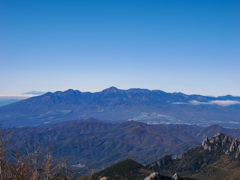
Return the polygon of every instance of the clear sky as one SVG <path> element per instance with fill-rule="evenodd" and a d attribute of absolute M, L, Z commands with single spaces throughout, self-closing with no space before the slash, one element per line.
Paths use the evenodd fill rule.
<path fill-rule="evenodd" d="M 240 96 L 240 0 L 234 0 L 108 0 L 0 0 L 0 95 L 18 94 L 30 91 L 53 91 L 72 89 L 77 89 L 81 91 L 100 91 L 111 86 L 115 86 L 121 89 L 138 88 L 157 89 L 169 92 L 182 92 L 187 94 L 222 95 L 230 94 Z"/>

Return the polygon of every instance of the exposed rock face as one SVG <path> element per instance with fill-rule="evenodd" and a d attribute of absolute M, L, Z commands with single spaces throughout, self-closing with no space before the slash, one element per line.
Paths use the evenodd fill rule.
<path fill-rule="evenodd" d="M 225 135 L 221 133 L 217 133 L 216 135 L 209 140 L 208 141 L 208 137 L 207 137 L 203 140 L 202 145 L 204 149 L 204 150 L 215 151 L 219 150 L 219 148 L 224 148 L 223 151 L 227 155 L 231 153 L 235 153 L 235 158 L 239 158 L 238 157 L 240 153 L 240 141 L 239 139 L 235 139 L 231 137 Z"/>
<path fill-rule="evenodd" d="M 221 179 L 225 180 L 232 179 L 239 179 L 240 147 L 240 140 L 225 135 L 221 133 L 217 133 L 215 136 L 208 140 L 207 136 L 202 143 L 202 146 L 191 148 L 186 152 L 179 158 L 175 159 L 171 159 L 169 156 L 165 156 L 158 160 L 146 166 L 148 168 L 157 172 L 163 175 L 172 176 L 171 179 L 178 180 L 195 178 L 204 180 L 207 179 Z M 186 177 L 181 178 L 185 175 Z"/>
<path fill-rule="evenodd" d="M 159 175 L 159 173 L 157 172 L 155 172 L 151 174 L 147 177 L 143 179 L 146 180 L 157 179 L 157 178 Z"/>
<path fill-rule="evenodd" d="M 238 148 L 239 144 L 239 140 L 238 139 L 234 139 L 232 142 L 232 143 L 229 150 L 231 151 L 229 152 L 231 152 Z"/>
<path fill-rule="evenodd" d="M 180 180 L 180 178 L 178 174 L 176 173 L 171 177 L 175 180 Z"/>
<path fill-rule="evenodd" d="M 207 137 L 203 140 L 202 145 L 202 146 L 206 146 L 205 145 L 208 141 L 208 136 L 205 136 Z"/>
<path fill-rule="evenodd" d="M 99 180 L 109 180 L 109 178 L 107 177 L 103 177 Z"/>

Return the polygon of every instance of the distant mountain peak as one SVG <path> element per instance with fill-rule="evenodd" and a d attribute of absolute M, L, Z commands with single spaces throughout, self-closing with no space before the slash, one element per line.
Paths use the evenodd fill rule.
<path fill-rule="evenodd" d="M 65 92 L 74 92 L 76 90 L 71 89 L 69 89 Z"/>
<path fill-rule="evenodd" d="M 74 94 L 81 91 L 78 90 L 69 89 L 64 92 L 65 93 L 70 94 Z"/>
<path fill-rule="evenodd" d="M 117 93 L 115 92 L 121 91 L 119 89 L 113 86 L 111 86 L 111 87 L 103 90 L 102 92 L 111 93 Z"/>
<path fill-rule="evenodd" d="M 147 89 L 135 88 L 131 88 L 127 90 L 130 92 L 135 93 L 147 93 L 151 92 L 151 91 Z"/>
<path fill-rule="evenodd" d="M 41 95 L 46 93 L 47 92 L 37 91 L 29 91 L 31 92 L 22 93 L 22 95 Z"/>
<path fill-rule="evenodd" d="M 65 91 L 49 92 L 39 96 L 35 96 L 6 106 L 0 107 L 0 121 L 5 127 L 28 126 L 35 126 L 42 125 L 46 122 L 54 122 L 65 121 L 82 118 L 88 118 L 92 117 L 101 120 L 108 120 L 114 122 L 122 122 L 131 119 L 142 122 L 146 122 L 149 124 L 164 123 L 179 124 L 197 124 L 200 126 L 208 126 L 216 123 L 216 121 L 211 121 L 213 117 L 217 120 L 218 124 L 235 128 L 240 127 L 239 120 L 240 98 L 233 96 L 231 100 L 224 98 L 219 99 L 212 97 L 202 96 L 168 93 L 158 90 L 152 90 L 136 88 L 126 89 L 119 89 L 113 86 L 98 92 L 82 92 L 78 90 L 69 89 Z M 197 119 L 193 123 L 192 119 Z M 219 127 L 219 132 L 222 130 Z"/>

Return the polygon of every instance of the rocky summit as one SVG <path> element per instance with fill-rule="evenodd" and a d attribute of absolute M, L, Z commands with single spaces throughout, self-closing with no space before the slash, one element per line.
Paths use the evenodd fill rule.
<path fill-rule="evenodd" d="M 96 179 L 100 178 L 104 179 L 129 179 L 160 180 L 188 180 L 192 179 L 205 180 L 219 180 L 240 179 L 240 158 L 239 154 L 240 150 L 240 140 L 236 138 L 230 137 L 222 133 L 218 133 L 208 140 L 207 136 L 203 141 L 201 146 L 193 148 L 191 148 L 180 157 L 175 159 L 174 159 L 167 155 L 156 161 L 145 166 L 142 165 L 134 161 L 129 159 L 116 164 L 97 173 L 92 176 L 92 179 Z"/>
<path fill-rule="evenodd" d="M 209 140 L 208 141 L 208 136 L 202 143 L 202 147 L 203 145 L 204 150 L 215 151 L 222 149 L 223 153 L 224 151 L 226 155 L 227 155 L 231 153 L 236 158 L 240 157 L 239 156 L 240 150 L 240 141 L 239 139 L 230 137 L 225 135 L 221 133 L 219 133 L 217 134 Z"/>
<path fill-rule="evenodd" d="M 176 173 L 182 176 L 186 176 L 190 177 L 204 180 L 223 179 L 240 179 L 240 155 L 239 157 L 240 149 L 240 140 L 236 138 L 230 137 L 222 133 L 218 133 L 209 140 L 207 136 L 202 142 L 202 146 L 191 148 L 180 157 L 176 159 L 173 159 L 169 156 L 165 156 L 157 161 L 147 165 L 148 169 L 150 169 L 163 175 L 171 176 Z"/>

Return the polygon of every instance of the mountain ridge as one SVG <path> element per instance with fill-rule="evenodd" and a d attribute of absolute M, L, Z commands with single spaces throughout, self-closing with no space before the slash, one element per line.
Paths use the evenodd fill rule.
<path fill-rule="evenodd" d="M 225 179 L 239 179 L 240 175 L 240 171 L 239 167 L 240 163 L 240 156 L 239 158 L 240 150 L 240 140 L 226 135 L 222 133 L 218 133 L 209 140 L 207 136 L 203 141 L 201 146 L 195 147 L 190 149 L 177 159 L 173 159 L 169 156 L 165 156 L 154 162 L 147 165 L 146 167 L 152 171 L 156 171 L 163 175 L 171 175 L 177 173 L 181 176 L 189 176 L 200 180 Z"/>
<path fill-rule="evenodd" d="M 141 164 L 131 159 L 128 159 L 117 163 L 107 168 L 95 173 L 88 178 L 94 180 L 100 179 L 104 180 L 119 179 L 141 179 L 148 180 L 152 179 L 157 180 L 202 180 L 219 180 L 240 179 L 240 139 L 235 138 L 231 137 L 219 132 L 209 139 L 206 137 L 203 141 L 201 146 L 191 148 L 184 153 L 183 153 L 181 157 L 174 159 L 167 155 L 164 156 L 158 160 L 144 166 Z"/>
<path fill-rule="evenodd" d="M 240 102 L 240 97 L 226 96 L 217 98 L 217 97 L 194 95 L 188 95 L 181 93 L 168 93 L 158 90 L 151 90 L 135 88 L 127 90 L 121 90 L 114 87 L 111 87 L 102 91 L 93 93 L 89 92 L 83 92 L 70 89 L 64 92 L 58 91 L 54 93 L 49 92 L 42 95 L 23 100 L 6 106 L 0 107 L 0 120 L 4 128 L 5 127 L 34 126 L 44 125 L 47 123 L 52 123 L 84 118 L 88 118 L 92 117 L 101 120 L 108 120 L 114 122 L 122 122 L 131 119 L 142 122 L 152 123 L 189 124 L 194 124 L 202 126 L 207 126 L 213 124 L 219 124 L 223 126 L 236 127 L 240 127 L 239 116 L 240 118 L 240 104 L 225 106 L 216 105 L 208 103 L 209 102 L 223 101 Z"/>
<path fill-rule="evenodd" d="M 132 121 L 120 123 L 104 123 L 95 119 L 84 119 L 76 121 L 63 122 L 52 125 L 37 127 L 29 127 L 15 128 L 8 130 L 13 134 L 11 142 L 11 147 L 15 147 L 16 145 L 21 148 L 21 144 L 23 144 L 27 138 L 29 142 L 41 141 L 43 147 L 52 146 L 52 151 L 56 159 L 60 159 L 63 157 L 68 157 L 69 163 L 73 165 L 80 164 L 85 167 L 93 165 L 98 169 L 104 168 L 125 159 L 130 158 L 143 164 L 146 164 L 158 159 L 164 155 L 169 154 L 172 158 L 176 158 L 189 149 L 189 148 L 201 145 L 202 141 L 206 136 L 210 136 L 220 131 L 216 126 L 205 128 L 187 125 L 150 125 L 139 122 Z M 240 130 L 236 129 L 221 128 L 225 131 L 225 133 L 234 137 L 240 138 Z"/>

